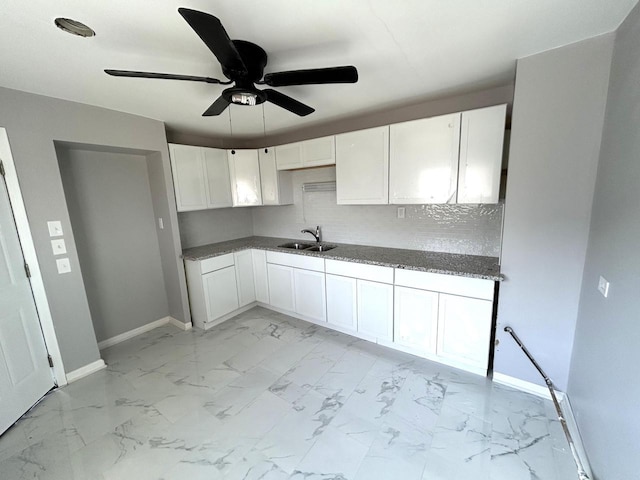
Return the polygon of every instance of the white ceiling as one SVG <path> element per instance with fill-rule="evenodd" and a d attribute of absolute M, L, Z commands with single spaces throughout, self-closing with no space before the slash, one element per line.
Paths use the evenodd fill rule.
<path fill-rule="evenodd" d="M 615 30 L 638 0 L 341 0 L 187 0 L 183 2 L 127 0 L 92 1 L 80 0 L 0 0 L 3 21 L 0 30 L 0 85 L 11 88 L 128 112 L 164 121 L 171 130 L 209 137 L 255 137 L 288 131 L 395 106 L 399 106 L 464 91 L 507 84 L 514 80 L 515 59 Z M 283 87 L 278 90 L 314 107 L 316 112 L 303 119 L 268 103 L 263 107 L 232 106 L 220 117 L 201 117 L 202 112 L 217 98 L 224 86 L 190 82 L 108 77 L 103 68 L 150 71 L 224 78 L 216 59 L 178 13 L 177 7 L 189 7 L 218 16 L 232 39 L 244 39 L 261 45 L 270 56 L 265 72 L 354 64 L 361 78 L 357 84 Z M 69 35 L 55 28 L 53 19 L 60 16 L 76 19 L 92 27 L 98 35 L 89 39 Z"/>

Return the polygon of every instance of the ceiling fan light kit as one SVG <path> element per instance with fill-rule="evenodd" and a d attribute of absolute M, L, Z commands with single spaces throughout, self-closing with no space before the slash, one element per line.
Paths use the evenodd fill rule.
<path fill-rule="evenodd" d="M 263 74 L 268 58 L 267 54 L 259 45 L 243 40 L 231 40 L 218 18 L 207 13 L 180 7 L 178 11 L 218 60 L 222 67 L 222 72 L 230 81 L 222 81 L 214 78 L 160 73 L 105 69 L 105 73 L 113 76 L 193 81 L 226 85 L 235 84 L 222 91 L 220 97 L 204 112 L 202 116 L 218 116 L 231 104 L 243 106 L 254 106 L 268 101 L 301 117 L 313 113 L 315 109 L 287 95 L 272 89 L 257 90 L 255 84 L 277 87 L 320 84 L 353 83 L 358 82 L 358 72 L 355 66 L 344 66 L 269 73 Z"/>

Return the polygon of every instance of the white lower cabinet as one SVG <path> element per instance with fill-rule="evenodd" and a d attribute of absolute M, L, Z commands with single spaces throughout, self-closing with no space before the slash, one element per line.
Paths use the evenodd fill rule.
<path fill-rule="evenodd" d="M 245 250 L 243 251 L 234 253 L 237 286 L 239 306 L 242 307 L 256 301 L 256 296 L 254 278 L 254 271 L 252 254 L 251 250 Z"/>
<path fill-rule="evenodd" d="M 439 297 L 438 330 L 437 355 L 442 358 L 459 364 L 486 369 L 489 354 L 493 301 L 440 293 Z"/>
<path fill-rule="evenodd" d="M 324 272 L 320 272 L 300 269 L 294 269 L 295 312 L 305 317 L 316 321 L 325 322 L 326 318 L 325 276 Z"/>
<path fill-rule="evenodd" d="M 357 279 L 357 292 L 358 332 L 371 337 L 389 342 L 393 340 L 393 285 Z"/>
<path fill-rule="evenodd" d="M 239 308 L 239 306 L 236 283 L 236 273 L 234 265 L 219 270 L 208 273 L 202 276 L 202 280 L 204 291 L 204 297 L 207 314 L 207 322 L 211 322 Z"/>
<path fill-rule="evenodd" d="M 436 350 L 438 326 L 438 293 L 435 292 L 396 286 L 395 291 L 394 314 L 394 343 L 414 351 L 419 354 L 435 354 Z"/>
<path fill-rule="evenodd" d="M 337 275 L 327 274 L 326 279 L 327 315 L 327 323 L 353 331 L 357 331 L 357 296 L 356 279 Z"/>
<path fill-rule="evenodd" d="M 266 252 L 262 250 L 252 249 L 251 252 L 252 258 L 254 279 L 255 295 L 255 299 L 259 302 L 266 304 L 270 304 L 266 256 Z"/>
<path fill-rule="evenodd" d="M 270 301 L 271 306 L 291 312 L 295 311 L 294 280 L 294 270 L 292 267 L 269 263 L 267 266 Z"/>

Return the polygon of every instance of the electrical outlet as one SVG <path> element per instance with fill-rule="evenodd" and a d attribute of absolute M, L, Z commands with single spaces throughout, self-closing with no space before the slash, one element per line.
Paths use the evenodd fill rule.
<path fill-rule="evenodd" d="M 397 218 L 402 219 L 406 218 L 405 217 L 405 207 L 398 207 L 397 210 Z"/>
<path fill-rule="evenodd" d="M 163 219 L 164 218 L 160 217 L 158 219 L 158 224 L 160 229 L 164 229 L 164 224 Z"/>
<path fill-rule="evenodd" d="M 598 289 L 602 295 L 606 298 L 608 297 L 610 283 L 602 276 L 600 276 L 599 279 L 598 285 Z"/>

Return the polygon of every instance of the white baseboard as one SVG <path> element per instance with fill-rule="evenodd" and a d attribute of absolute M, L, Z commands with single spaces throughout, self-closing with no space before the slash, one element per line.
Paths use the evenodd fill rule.
<path fill-rule="evenodd" d="M 82 378 L 87 376 L 100 370 L 106 368 L 105 360 L 100 359 L 70 372 L 66 373 L 67 383 L 71 383 Z"/>
<path fill-rule="evenodd" d="M 171 324 L 182 330 L 187 331 L 192 329 L 192 323 L 190 322 L 185 323 L 172 317 L 168 317 Z"/>
<path fill-rule="evenodd" d="M 561 408 L 569 431 L 573 440 L 575 446 L 576 452 L 583 466 L 590 479 L 594 479 L 590 466 L 586 452 L 579 430 L 572 406 L 569 400 L 568 395 L 564 395 L 564 397 L 560 402 Z"/>
<path fill-rule="evenodd" d="M 100 342 L 98 344 L 99 349 L 102 350 L 117 344 L 141 334 L 154 329 L 158 327 L 162 326 L 170 322 L 170 317 L 167 316 L 157 320 L 123 333 Z"/>
<path fill-rule="evenodd" d="M 493 381 L 499 384 L 505 385 L 527 393 L 529 393 L 546 399 L 551 400 L 551 395 L 547 387 L 536 384 L 500 373 L 494 371 L 493 376 Z M 555 390 L 559 403 L 565 396 L 564 392 L 556 390 Z"/>

